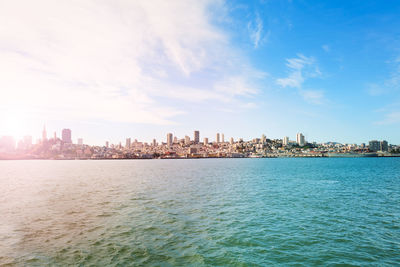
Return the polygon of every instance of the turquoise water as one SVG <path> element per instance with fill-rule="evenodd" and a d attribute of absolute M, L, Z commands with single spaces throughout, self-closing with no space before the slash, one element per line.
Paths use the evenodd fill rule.
<path fill-rule="evenodd" d="M 21 266 L 251 266 L 352 266 L 391 266 L 400 264 L 400 158 L 355 158 L 305 159 L 230 159 L 162 160 L 86 161 L 0 161 L 0 265 Z"/>

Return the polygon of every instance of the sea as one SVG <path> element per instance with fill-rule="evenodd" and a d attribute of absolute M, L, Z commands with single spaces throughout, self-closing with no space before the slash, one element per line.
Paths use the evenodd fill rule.
<path fill-rule="evenodd" d="M 400 266 L 400 158 L 260 158 L 256 159 L 85 160 L 58 160 L 0 161 L 0 266 Z"/>

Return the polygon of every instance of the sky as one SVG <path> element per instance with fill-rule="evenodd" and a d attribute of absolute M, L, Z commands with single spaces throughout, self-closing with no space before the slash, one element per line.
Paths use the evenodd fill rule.
<path fill-rule="evenodd" d="M 226 139 L 231 137 L 249 139 L 265 135 L 272 139 L 288 136 L 294 141 L 297 132 L 302 132 L 310 142 L 365 143 L 372 139 L 385 140 L 392 144 L 400 144 L 400 11 L 400 1 L 285 1 L 281 0 L 245 1 L 195 0 L 170 1 L 132 0 L 57 0 L 0 0 L 0 135 L 12 135 L 18 138 L 29 134 L 38 139 L 45 124 L 49 136 L 56 132 L 59 137 L 63 128 L 71 128 L 73 141 L 80 137 L 88 144 L 118 143 L 128 137 L 148 142 L 154 138 L 165 142 L 168 131 L 181 138 L 188 134 L 192 139 L 194 130 L 200 130 L 200 138 L 208 137 L 213 141 L 217 132 L 224 133 Z"/>

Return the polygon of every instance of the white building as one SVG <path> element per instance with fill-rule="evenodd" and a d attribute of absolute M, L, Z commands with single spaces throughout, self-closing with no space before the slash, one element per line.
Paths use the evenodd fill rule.
<path fill-rule="evenodd" d="M 283 139 L 283 145 L 286 146 L 289 144 L 289 137 L 285 136 Z"/>
<path fill-rule="evenodd" d="M 216 143 L 220 143 L 220 135 L 218 132 L 216 135 Z"/>
<path fill-rule="evenodd" d="M 296 141 L 299 146 L 304 146 L 305 144 L 305 138 L 303 134 L 301 133 L 297 133 L 296 137 Z"/>

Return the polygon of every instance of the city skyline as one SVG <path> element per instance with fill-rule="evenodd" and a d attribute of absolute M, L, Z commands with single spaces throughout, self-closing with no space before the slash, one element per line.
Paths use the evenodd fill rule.
<path fill-rule="evenodd" d="M 199 142 L 205 137 L 213 140 L 218 132 L 225 133 L 224 140 L 243 138 L 247 140 L 265 134 L 269 137 L 281 139 L 289 134 L 291 141 L 299 131 L 310 140 L 318 142 L 363 143 L 373 140 L 385 139 L 394 144 L 400 144 L 400 100 L 399 96 L 400 80 L 400 17 L 400 4 L 396 1 L 341 1 L 333 3 L 310 3 L 295 1 L 164 1 L 121 1 L 110 5 L 105 2 L 35 1 L 9 1 L 0 3 L 0 136 L 14 136 L 17 140 L 29 135 L 35 140 L 41 136 L 44 123 L 49 137 L 58 129 L 74 129 L 73 141 L 82 138 L 85 143 L 96 145 L 124 142 L 128 136 L 151 143 L 153 138 L 164 141 L 166 132 L 193 140 L 193 129 L 202 129 Z"/>

